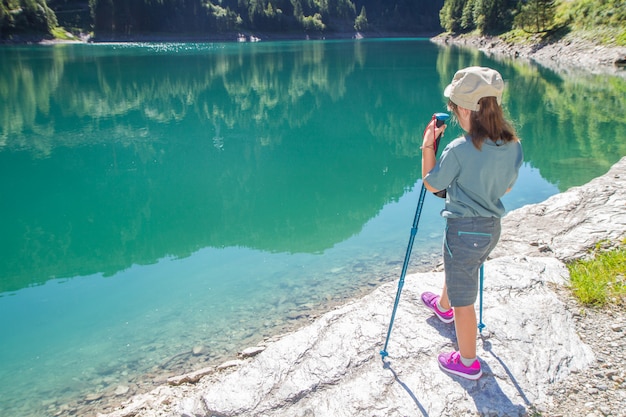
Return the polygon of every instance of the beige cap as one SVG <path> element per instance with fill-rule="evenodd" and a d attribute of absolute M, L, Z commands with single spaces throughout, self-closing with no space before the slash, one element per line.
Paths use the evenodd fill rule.
<path fill-rule="evenodd" d="M 475 111 L 479 110 L 478 101 L 484 97 L 496 97 L 498 104 L 501 104 L 501 100 L 504 84 L 502 77 L 498 72 L 490 68 L 474 66 L 457 71 L 452 81 L 444 90 L 444 96 L 449 98 L 454 103 L 459 106 Z"/>

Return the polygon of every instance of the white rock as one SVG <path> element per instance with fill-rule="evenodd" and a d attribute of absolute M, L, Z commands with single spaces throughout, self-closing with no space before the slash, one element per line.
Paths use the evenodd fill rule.
<path fill-rule="evenodd" d="M 262 352 L 267 348 L 263 347 L 255 346 L 257 347 L 250 347 L 245 349 L 239 353 L 239 357 L 246 358 L 255 356 Z"/>
<path fill-rule="evenodd" d="M 235 367 L 242 365 L 245 362 L 241 360 L 229 360 L 231 361 L 227 361 L 221 364 L 216 368 L 219 370 L 223 370 L 228 368 Z"/>

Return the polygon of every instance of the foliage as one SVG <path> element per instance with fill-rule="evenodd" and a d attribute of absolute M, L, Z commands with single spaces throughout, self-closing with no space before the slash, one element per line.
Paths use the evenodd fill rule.
<path fill-rule="evenodd" d="M 463 11 L 465 7 L 463 0 L 446 0 L 439 14 L 442 27 L 448 32 L 454 33 L 467 32 L 473 22 L 469 22 L 467 18 L 464 22 L 463 19 Z"/>
<path fill-rule="evenodd" d="M 626 247 L 622 246 L 616 249 L 605 251 L 600 250 L 601 243 L 595 250 L 594 259 L 577 261 L 567 266 L 570 272 L 572 290 L 574 294 L 583 304 L 590 305 L 604 306 L 608 304 L 614 304 L 623 305 L 626 301 Z"/>
<path fill-rule="evenodd" d="M 449 33 L 468 33 L 476 30 L 481 34 L 501 34 L 516 28 L 535 33 L 549 33 L 564 27 L 570 30 L 591 30 L 595 31 L 599 28 L 613 28 L 613 35 L 604 43 L 626 44 L 626 2 L 622 0 L 446 0 L 440 12 L 440 18 L 441 26 Z"/>
<path fill-rule="evenodd" d="M 531 33 L 543 33 L 553 28 L 555 21 L 555 17 L 556 5 L 555 0 L 529 0 L 524 3 L 520 1 L 519 6 L 519 10 L 514 20 L 515 26 Z"/>
<path fill-rule="evenodd" d="M 46 32 L 57 24 L 55 14 L 59 17 L 59 24 L 70 32 L 93 32 L 97 36 L 129 36 L 154 33 L 165 34 L 198 34 L 243 31 L 248 30 L 272 32 L 299 31 L 351 31 L 356 25 L 362 30 L 392 30 L 396 32 L 418 32 L 435 34 L 441 31 L 438 14 L 444 0 L 243 0 L 46 0 L 11 0 L 0 0 L 0 37 L 4 37 L 23 27 L 33 30 L 37 27 L 35 20 L 23 18 L 32 15 L 39 16 L 41 10 L 45 10 L 47 19 Z M 356 13 L 369 11 L 369 17 Z M 26 8 L 34 4 L 39 5 L 33 9 Z"/>
<path fill-rule="evenodd" d="M 367 16 L 365 7 L 364 5 L 361 9 L 360 13 L 357 17 L 355 21 L 354 28 L 358 31 L 362 31 L 367 30 L 368 26 Z"/>
<path fill-rule="evenodd" d="M 306 16 L 302 17 L 301 22 L 303 28 L 307 31 L 323 31 L 326 27 L 322 20 L 322 17 L 320 13 L 315 13 L 315 16 Z"/>
<path fill-rule="evenodd" d="M 512 20 L 512 13 L 514 9 L 514 4 L 513 0 L 446 0 L 440 13 L 441 25 L 446 31 L 454 33 L 466 33 L 477 29 L 482 34 L 500 33 L 511 28 Z"/>
<path fill-rule="evenodd" d="M 576 0 L 578 1 L 567 2 L 562 4 L 561 11 L 562 15 L 570 24 L 573 28 L 587 29 L 599 26 L 619 27 L 623 27 L 626 21 L 626 2 L 623 0 Z"/>
<path fill-rule="evenodd" d="M 203 33 L 230 30 L 259 30 L 271 32 L 278 32 L 291 30 L 324 31 L 342 30 L 342 28 L 360 26 L 360 30 L 371 29 L 392 29 L 396 31 L 429 31 L 434 34 L 440 30 L 437 14 L 444 0 L 398 0 L 394 1 L 374 0 L 168 0 L 89 0 L 96 34 L 112 34 L 131 35 L 137 33 L 155 32 L 170 33 Z M 356 14 L 356 10 L 363 12 L 366 8 L 374 18 L 368 19 Z"/>
<path fill-rule="evenodd" d="M 205 34 L 251 30 L 271 32 L 302 31 L 332 32 L 350 30 L 436 33 L 442 30 L 453 33 L 476 32 L 480 34 L 496 35 L 509 32 L 513 27 L 553 37 L 557 29 L 574 30 L 592 41 L 607 44 L 626 45 L 626 0 L 348 0 L 0 0 L 0 37 L 5 38 L 21 33 L 35 33 L 50 34 L 58 22 L 68 32 L 94 32 L 96 36 L 129 36 L 154 33 L 167 34 Z"/>
<path fill-rule="evenodd" d="M 72 32 L 76 34 L 87 33 L 91 30 L 91 17 L 90 13 L 89 2 L 85 0 L 47 0 L 47 3 L 50 9 L 53 10 L 59 25 L 63 28 L 61 33 Z"/>
<path fill-rule="evenodd" d="M 569 29 L 575 31 L 581 38 L 589 40 L 595 43 L 610 45 L 626 46 L 626 0 L 577 0 L 572 2 L 568 2 L 562 1 L 557 7 L 555 20 L 568 25 Z"/>
<path fill-rule="evenodd" d="M 32 33 L 49 34 L 53 28 L 57 26 L 57 22 L 55 14 L 48 6 L 45 0 L 2 0 L 0 3 L 0 36 L 5 37 L 15 34 Z"/>

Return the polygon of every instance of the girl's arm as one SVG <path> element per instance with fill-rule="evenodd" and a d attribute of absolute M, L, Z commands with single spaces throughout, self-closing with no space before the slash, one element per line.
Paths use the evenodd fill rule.
<path fill-rule="evenodd" d="M 444 124 L 440 127 L 436 127 L 435 120 L 432 120 L 424 131 L 423 143 L 421 147 L 422 153 L 422 178 L 424 178 L 434 167 L 436 163 L 436 156 L 434 146 L 434 139 L 444 132 L 446 128 L 446 124 Z M 425 179 L 423 183 L 428 191 L 435 192 L 440 191 L 430 186 Z"/>

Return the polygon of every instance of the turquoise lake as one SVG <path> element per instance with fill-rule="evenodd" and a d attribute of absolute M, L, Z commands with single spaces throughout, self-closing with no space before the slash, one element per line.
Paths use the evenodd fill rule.
<path fill-rule="evenodd" d="M 422 131 L 433 113 L 446 111 L 443 90 L 459 67 L 489 65 L 501 72 L 507 84 L 503 103 L 523 142 L 525 160 L 517 185 L 503 200 L 508 211 L 533 203 L 602 175 L 626 153 L 626 79 L 610 76 L 561 74 L 520 62 L 492 59 L 474 51 L 438 46 L 425 39 L 379 39 L 372 40 L 235 43 L 90 44 L 0 47 L 0 390 L 0 411 L 7 416 L 66 416 L 78 410 L 96 410 L 162 383 L 168 377 L 235 358 L 238 351 L 298 327 L 336 305 L 399 278 L 421 185 L 420 150 Z M 444 202 L 429 194 L 424 205 L 408 272 L 427 270 L 439 260 L 443 223 L 439 215 Z M 460 134 L 460 128 L 451 121 L 442 145 Z M 381 346 L 387 329 L 381 329 Z"/>

